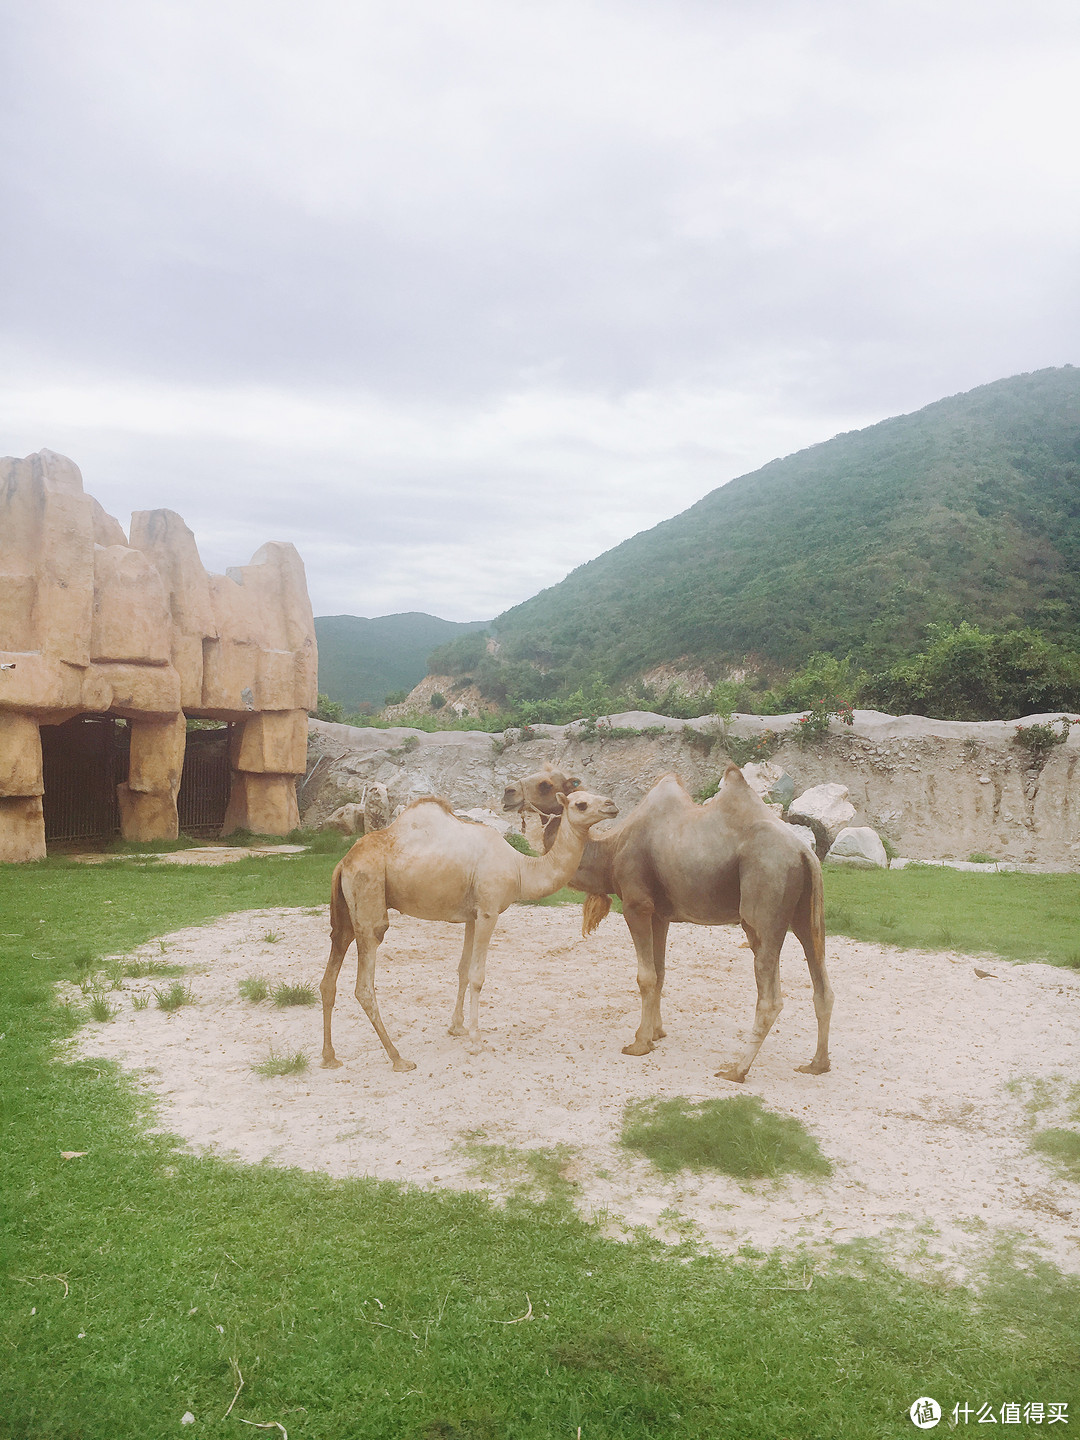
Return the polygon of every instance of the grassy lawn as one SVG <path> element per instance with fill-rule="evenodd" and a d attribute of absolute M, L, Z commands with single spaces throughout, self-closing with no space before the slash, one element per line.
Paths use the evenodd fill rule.
<path fill-rule="evenodd" d="M 1080 969 L 1080 875 L 958 872 L 943 868 L 910 866 L 898 871 L 866 870 L 825 865 L 826 930 L 859 939 L 909 948 L 954 949 L 967 953 L 987 953 L 1014 960 L 1038 960 Z"/>
<path fill-rule="evenodd" d="M 871 1247 L 854 1247 L 807 1290 L 799 1257 L 698 1257 L 690 1246 L 611 1242 L 572 1212 L 562 1191 L 496 1208 L 482 1195 L 429 1192 L 187 1156 L 170 1137 L 154 1133 L 149 1107 L 116 1067 L 99 1061 L 69 1062 L 57 1048 L 78 1020 L 52 999 L 53 982 L 83 976 L 100 957 L 233 910 L 325 904 L 334 854 L 309 854 L 198 870 L 123 862 L 90 869 L 59 862 L 0 868 L 0 1059 L 3 1137 L 0 1153 L 0 1435 L 68 1440 L 152 1440 L 167 1435 L 248 1436 L 250 1422 L 321 1440 L 501 1440 L 505 1437 L 714 1437 L 771 1440 L 914 1434 L 906 1411 L 916 1396 L 934 1395 L 944 1406 L 1067 1401 L 1074 1424 L 1080 1414 L 1079 1285 L 1049 1269 L 1023 1270 L 1001 1254 L 977 1291 L 906 1279 L 876 1260 Z M 942 876 L 859 874 L 829 876 L 829 905 L 874 915 L 892 895 L 900 934 L 919 924 L 894 897 L 919 908 Z M 952 877 L 979 891 L 973 925 L 992 894 L 1009 892 L 1009 928 L 1030 935 L 1028 877 Z M 316 980 L 326 956 L 311 956 Z"/>

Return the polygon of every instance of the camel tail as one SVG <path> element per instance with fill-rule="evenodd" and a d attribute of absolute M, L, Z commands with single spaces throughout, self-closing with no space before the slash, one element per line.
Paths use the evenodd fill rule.
<path fill-rule="evenodd" d="M 810 931 L 814 962 L 820 964 L 824 962 L 825 947 L 824 901 L 822 872 L 820 863 L 807 851 L 803 861 L 810 887 Z"/>
<path fill-rule="evenodd" d="M 584 902 L 582 916 L 582 935 L 587 936 L 597 929 L 600 924 L 610 911 L 612 902 L 609 895 L 588 894 Z"/>
<path fill-rule="evenodd" d="M 331 937 L 343 934 L 351 937 L 353 933 L 352 919 L 344 893 L 342 881 L 343 862 L 339 862 L 333 872 L 331 887 L 330 908 Z"/>

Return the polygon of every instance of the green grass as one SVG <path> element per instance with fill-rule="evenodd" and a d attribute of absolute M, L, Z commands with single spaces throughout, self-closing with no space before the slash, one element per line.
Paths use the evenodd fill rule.
<path fill-rule="evenodd" d="M 254 1003 L 260 1002 L 268 998 L 270 993 L 269 983 L 263 976 L 249 976 L 241 979 L 238 983 L 239 992 L 242 998 Z"/>
<path fill-rule="evenodd" d="M 1036 1133 L 1032 1141 L 1032 1148 L 1052 1160 L 1070 1180 L 1080 1181 L 1080 1132 L 1062 1127 L 1050 1127 Z"/>
<path fill-rule="evenodd" d="M 52 988 L 160 935 L 234 910 L 325 906 L 334 856 L 307 854 L 276 861 L 244 860 L 222 870 L 146 870 L 140 864 L 0 866 L 0 1437 L 24 1440 L 156 1440 L 177 1435 L 186 1410 L 197 1418 L 190 1434 L 221 1438 L 254 1433 L 238 1421 L 283 1424 L 292 1440 L 574 1439 L 580 1425 L 583 1440 L 696 1440 L 711 1437 L 883 1440 L 911 1432 L 906 1409 L 919 1394 L 958 1400 L 1080 1400 L 1075 1328 L 1080 1285 L 1045 1266 L 1022 1266 L 1006 1251 L 982 1278 L 979 1292 L 906 1277 L 876 1259 L 872 1248 L 844 1253 L 805 1290 L 806 1257 L 702 1257 L 642 1239 L 619 1244 L 554 1197 L 495 1206 L 479 1193 L 421 1190 L 194 1155 L 154 1128 L 154 1107 L 131 1078 L 103 1060 L 64 1060 L 61 1047 L 80 1020 L 75 1007 L 57 1004 Z"/>
<path fill-rule="evenodd" d="M 174 977 L 183 973 L 186 967 L 180 964 L 164 962 L 148 958 L 124 961 L 121 968 L 124 976 L 129 978 L 160 977 Z"/>
<path fill-rule="evenodd" d="M 865 870 L 825 867 L 826 931 L 857 939 L 912 948 L 952 948 L 968 954 L 990 953 L 1012 960 L 1036 960 L 1064 966 L 1080 967 L 1080 950 L 1077 943 L 1077 917 L 1080 913 L 1080 874 L 1039 874 L 956 872 L 943 867 L 907 867 L 899 871 Z"/>
<path fill-rule="evenodd" d="M 317 1002 L 318 996 L 312 987 L 302 984 L 290 984 L 283 982 L 275 986 L 272 992 L 272 997 L 276 1006 L 280 1008 L 297 1005 L 312 1005 Z"/>
<path fill-rule="evenodd" d="M 304 1051 L 287 1052 L 283 1054 L 277 1054 L 272 1047 L 268 1056 L 264 1061 L 254 1063 L 251 1069 L 265 1078 L 302 1074 L 309 1068 L 309 1058 Z"/>
<path fill-rule="evenodd" d="M 633 1100 L 625 1107 L 621 1141 L 624 1147 L 642 1152 L 666 1175 L 685 1169 L 697 1172 L 712 1171 L 743 1179 L 775 1178 L 789 1172 L 818 1177 L 832 1174 L 832 1166 L 815 1141 L 798 1120 L 769 1112 L 757 1096 L 743 1095 L 693 1102 L 682 1097 Z"/>

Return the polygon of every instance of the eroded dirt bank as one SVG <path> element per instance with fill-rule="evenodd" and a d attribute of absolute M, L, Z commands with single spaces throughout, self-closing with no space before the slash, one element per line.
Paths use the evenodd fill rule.
<path fill-rule="evenodd" d="M 870 825 L 912 859 L 966 859 L 974 853 L 1061 869 L 1080 870 L 1080 725 L 1039 764 L 1015 742 L 1015 726 L 1053 718 L 1033 716 L 1020 721 L 948 722 L 858 710 L 852 728 L 833 722 L 828 736 L 805 748 L 787 739 L 773 758 L 794 777 L 797 792 L 830 780 L 846 785 L 857 811 L 853 825 Z M 631 737 L 581 732 L 580 727 L 537 726 L 532 740 L 470 732 L 425 733 L 410 729 L 377 730 L 310 722 L 308 774 L 299 794 L 303 823 L 319 826 L 341 804 L 359 800 L 372 780 L 387 786 L 393 806 L 430 793 L 445 795 L 457 808 L 487 806 L 498 811 L 505 783 L 549 761 L 582 776 L 589 787 L 613 796 L 624 809 L 636 803 L 660 776 L 674 769 L 693 793 L 714 779 L 728 760 L 720 745 L 708 742 L 726 733 L 746 738 L 769 728 L 784 735 L 796 718 L 735 716 L 729 723 L 706 719 L 684 722 L 638 712 L 612 718 L 613 724 L 651 732 Z"/>

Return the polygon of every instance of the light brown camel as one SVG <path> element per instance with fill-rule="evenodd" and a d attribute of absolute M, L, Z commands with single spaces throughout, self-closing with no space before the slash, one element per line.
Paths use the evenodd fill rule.
<path fill-rule="evenodd" d="M 591 933 L 610 910 L 610 895 L 618 895 L 635 946 L 642 1003 L 641 1026 L 623 1054 L 645 1055 L 664 1034 L 660 1010 L 668 929 L 672 921 L 708 925 L 741 923 L 754 954 L 757 1000 L 752 1036 L 741 1058 L 717 1071 L 718 1077 L 742 1082 L 782 1007 L 779 968 L 780 951 L 789 929 L 801 941 L 812 980 L 817 1024 L 817 1047 L 811 1062 L 797 1069 L 815 1075 L 829 1071 L 828 1038 L 833 996 L 825 968 L 822 876 L 818 858 L 772 813 L 734 765 L 728 765 L 716 796 L 697 806 L 674 774 L 665 775 L 620 823 L 590 838 L 570 886 L 586 892 L 582 934 Z M 517 787 L 527 794 L 532 776 Z"/>
<path fill-rule="evenodd" d="M 432 796 L 412 803 L 388 828 L 366 835 L 355 844 L 334 870 L 331 892 L 331 949 L 321 985 L 324 1031 L 322 1066 L 339 1067 L 330 1037 L 337 978 L 345 954 L 355 938 L 358 958 L 356 994 L 397 1071 L 414 1070 L 415 1063 L 402 1059 L 382 1024 L 373 981 L 377 949 L 389 926 L 388 908 L 417 918 L 465 923 L 465 939 L 458 971 L 458 992 L 449 1033 L 464 1034 L 464 992 L 470 988 L 469 1040 L 479 1045 L 479 1003 L 489 942 L 500 914 L 514 902 L 540 899 L 559 890 L 578 867 L 591 825 L 619 814 L 611 799 L 580 791 L 568 800 L 562 793 L 557 798 L 563 823 L 551 849 L 542 857 L 524 857 L 493 830 L 481 824 L 456 818 L 446 801 Z"/>

